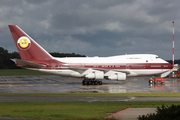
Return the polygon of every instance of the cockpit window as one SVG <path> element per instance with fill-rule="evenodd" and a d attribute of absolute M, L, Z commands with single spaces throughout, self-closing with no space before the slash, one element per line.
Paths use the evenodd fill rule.
<path fill-rule="evenodd" d="M 156 59 L 161 58 L 157 56 Z"/>

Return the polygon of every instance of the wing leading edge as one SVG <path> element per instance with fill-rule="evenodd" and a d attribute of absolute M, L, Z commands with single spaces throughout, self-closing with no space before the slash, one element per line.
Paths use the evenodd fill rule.
<path fill-rule="evenodd" d="M 61 68 L 72 70 L 77 72 L 83 76 L 87 79 L 103 79 L 105 78 L 111 80 L 126 80 L 127 73 L 128 74 L 130 74 L 130 71 L 124 71 L 114 70 L 100 69 L 84 68 L 75 68 L 67 67 L 63 67 Z"/>

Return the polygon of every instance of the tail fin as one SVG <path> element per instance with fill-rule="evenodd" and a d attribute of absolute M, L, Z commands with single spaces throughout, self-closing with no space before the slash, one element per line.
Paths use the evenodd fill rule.
<path fill-rule="evenodd" d="M 48 60 L 52 59 L 52 56 L 46 51 L 38 44 L 29 36 L 22 30 L 16 25 L 8 25 L 10 30 L 15 43 L 21 57 L 21 59 L 26 60 Z"/>

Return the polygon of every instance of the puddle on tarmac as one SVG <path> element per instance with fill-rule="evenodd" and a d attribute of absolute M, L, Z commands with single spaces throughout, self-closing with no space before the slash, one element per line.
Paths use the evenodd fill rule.
<path fill-rule="evenodd" d="M 149 82 L 149 78 L 147 77 L 129 78 L 125 81 L 115 81 L 103 80 L 103 85 L 88 85 L 82 86 L 82 82 L 83 78 L 76 78 L 62 77 L 50 75 L 46 75 L 48 76 L 0 76 L 0 93 L 145 93 L 156 92 L 154 93 L 161 92 L 159 93 L 164 92 L 170 93 L 174 92 L 176 93 L 180 92 L 180 79 L 176 78 L 172 79 L 168 78 L 165 79 L 165 84 L 163 84 L 149 85 L 148 80 Z"/>

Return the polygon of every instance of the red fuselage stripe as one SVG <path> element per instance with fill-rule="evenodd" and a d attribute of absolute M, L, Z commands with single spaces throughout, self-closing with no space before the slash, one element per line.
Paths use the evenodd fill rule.
<path fill-rule="evenodd" d="M 43 65 L 47 66 L 41 69 L 62 69 L 62 67 L 75 68 L 85 68 L 100 69 L 115 70 L 119 69 L 118 70 L 130 69 L 134 70 L 133 69 L 139 70 L 144 69 L 172 69 L 172 65 L 168 63 L 125 63 L 127 64 L 123 63 L 66 63 L 69 65 L 63 65 L 66 64 L 56 60 L 42 60 L 36 61 L 32 60 L 28 60 L 28 62 L 36 63 L 37 64 Z"/>

